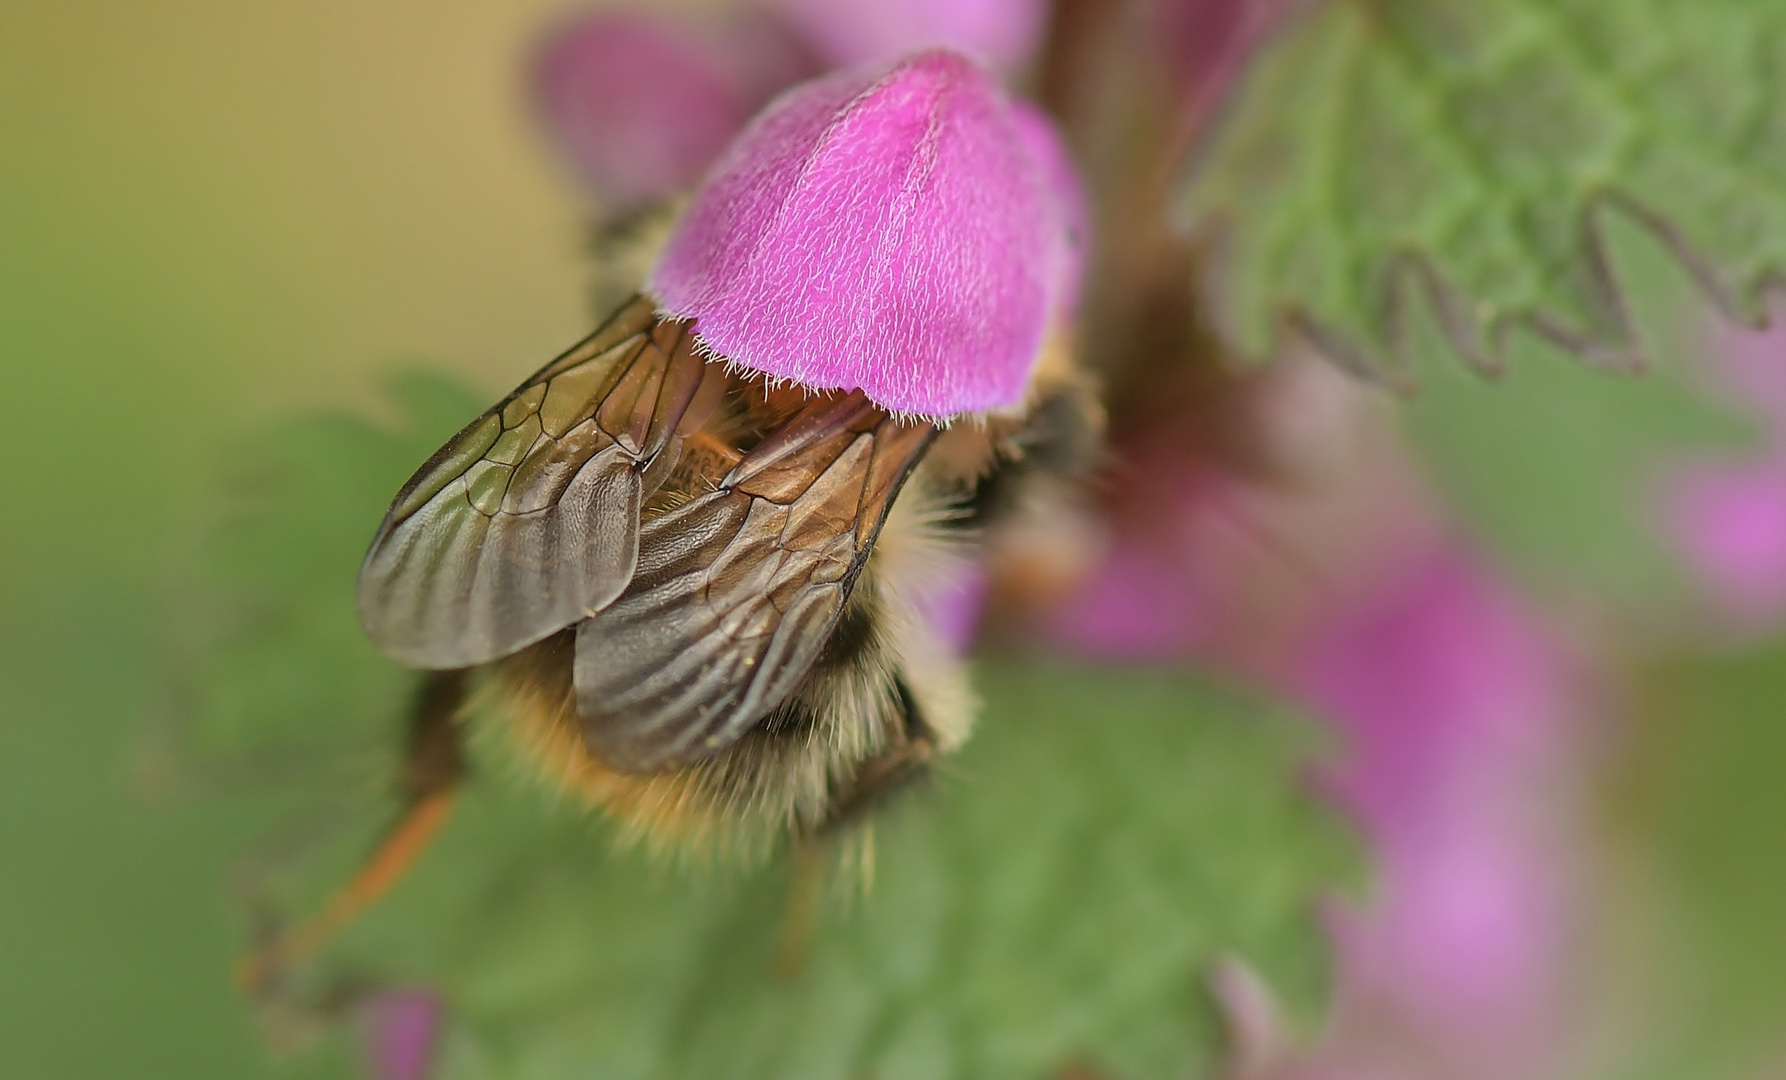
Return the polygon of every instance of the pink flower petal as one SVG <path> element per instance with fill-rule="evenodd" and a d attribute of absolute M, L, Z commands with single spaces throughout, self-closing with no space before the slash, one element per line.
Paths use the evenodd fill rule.
<path fill-rule="evenodd" d="M 758 107 L 779 89 L 809 75 L 811 68 L 770 19 L 743 14 L 726 26 L 685 24 L 648 12 L 621 9 L 599 13 L 562 28 L 542 48 L 534 69 L 535 97 L 544 119 L 578 173 L 604 201 L 620 206 L 632 205 L 691 188 Z"/>
<path fill-rule="evenodd" d="M 434 1050 L 444 1011 L 439 998 L 430 992 L 417 990 L 394 990 L 380 993 L 369 999 L 363 1007 L 367 1029 L 366 1055 L 370 1073 L 377 1080 L 426 1080 L 431 1071 Z"/>
<path fill-rule="evenodd" d="M 882 71 L 841 73 L 797 88 L 774 102 L 725 153 L 674 232 L 649 283 L 667 311 L 694 320 L 706 345 L 740 365 L 817 389 L 859 389 L 887 409 L 942 417 L 1012 405 L 1022 400 L 1058 295 L 1062 222 L 1054 190 L 1028 148 L 1008 101 L 984 69 L 956 53 L 935 49 L 913 55 Z"/>
<path fill-rule="evenodd" d="M 1786 615 L 1786 463 L 1766 461 L 1744 464 L 1702 465 L 1683 468 L 1670 480 L 1663 496 L 1664 527 L 1710 598 L 1726 614 L 1740 621 L 1762 623 Z"/>
<path fill-rule="evenodd" d="M 1342 795 L 1379 834 L 1422 828 L 1422 819 L 1445 799 L 1474 795 L 1469 778 L 1487 770 L 1540 758 L 1567 711 L 1566 671 L 1561 657 L 1536 621 L 1523 611 L 1513 596 L 1464 553 L 1440 548 L 1383 583 L 1348 610 L 1336 611 L 1307 638 L 1293 664 L 1292 684 L 1303 697 L 1352 736 L 1352 752 L 1337 781 Z"/>
<path fill-rule="evenodd" d="M 990 582 L 983 568 L 974 564 L 962 565 L 949 579 L 920 592 L 915 600 L 918 611 L 937 638 L 955 655 L 964 655 L 972 650 L 989 594 Z"/>
<path fill-rule="evenodd" d="M 1564 743 L 1574 692 L 1569 668 L 1541 625 L 1475 561 L 1457 550 L 1439 549 L 1393 576 L 1351 611 L 1338 611 L 1306 641 L 1292 679 L 1307 701 L 1350 734 L 1350 753 L 1326 781 L 1362 822 L 1382 863 L 1379 904 L 1340 925 L 1347 960 L 1341 977 L 1347 992 L 1395 1001 L 1398 1011 L 1452 1040 L 1536 1053 L 1547 1043 L 1566 914 L 1561 857 L 1531 799 Z"/>
<path fill-rule="evenodd" d="M 1156 10 L 1157 25 L 1170 72 L 1189 123 L 1198 127 L 1205 122 L 1244 70 L 1257 46 L 1289 5 L 1289 0 L 1165 0 Z"/>
<path fill-rule="evenodd" d="M 1144 424 L 1116 432 L 1120 461 L 1104 499 L 1109 536 L 1095 569 L 1044 625 L 1052 642 L 1118 659 L 1196 659 L 1296 699 L 1343 733 L 1344 755 L 1317 777 L 1318 785 L 1356 820 L 1372 852 L 1377 885 L 1367 905 L 1337 913 L 1331 925 L 1340 950 L 1334 1016 L 1318 1047 L 1260 1065 L 1262 1077 L 1531 1076 L 1553 1059 L 1569 1020 L 1564 982 L 1575 907 L 1572 842 L 1557 806 L 1583 690 L 1570 657 L 1520 595 L 1447 531 L 1396 444 L 1384 438 L 1384 413 L 1353 384 L 1326 368 L 1282 366 L 1241 405 L 1273 468 L 1248 475 L 1194 451 L 1169 409 L 1137 410 Z"/>
<path fill-rule="evenodd" d="M 948 47 L 975 57 L 997 70 L 1009 72 L 1019 67 L 1038 47 L 1047 11 L 1041 0 L 774 0 L 774 8 L 833 65 L 842 67 L 888 60 L 925 47 Z"/>
<path fill-rule="evenodd" d="M 1116 661 L 1172 661 L 1192 653 L 1205 635 L 1216 600 L 1198 567 L 1184 551 L 1162 551 L 1136 537 L 1116 537 L 1104 557 L 1071 597 L 1071 602 L 1046 616 L 1043 627 L 1048 640 L 1057 646 L 1091 657 Z"/>
<path fill-rule="evenodd" d="M 1421 848 L 1399 847 L 1384 852 L 1384 905 L 1354 927 L 1353 946 L 1369 949 L 1394 981 L 1387 989 L 1427 1026 L 1463 1038 L 1502 1039 L 1516 1033 L 1542 1031 L 1541 1019 L 1552 993 L 1562 926 L 1557 870 L 1547 851 L 1516 824 L 1485 816 L 1453 821 Z"/>

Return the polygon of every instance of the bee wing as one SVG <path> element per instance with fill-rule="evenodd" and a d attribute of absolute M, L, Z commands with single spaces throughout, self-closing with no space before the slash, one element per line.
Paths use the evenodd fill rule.
<path fill-rule="evenodd" d="M 900 486 L 936 432 L 933 426 L 894 421 L 857 393 L 811 404 L 750 452 L 718 486 L 643 526 L 638 569 L 624 595 L 577 627 L 573 682 L 585 743 L 610 766 L 627 772 L 650 772 L 694 763 L 729 745 L 795 690 L 827 642 Z"/>
<path fill-rule="evenodd" d="M 500 658 L 596 612 L 624 593 L 638 560 L 641 503 L 676 463 L 682 440 L 723 391 L 723 371 L 697 357 L 685 326 L 657 319 L 651 301 L 638 297 L 583 342 L 541 370 L 503 401 L 467 426 L 420 468 L 399 493 L 373 541 L 359 575 L 357 600 L 362 623 L 377 647 L 404 663 L 429 670 L 467 667 Z"/>

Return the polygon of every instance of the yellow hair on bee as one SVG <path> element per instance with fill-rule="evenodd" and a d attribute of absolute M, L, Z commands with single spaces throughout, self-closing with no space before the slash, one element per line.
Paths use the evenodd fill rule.
<path fill-rule="evenodd" d="M 891 754 L 917 765 L 965 740 L 975 703 L 962 666 L 924 622 L 914 599 L 919 590 L 948 581 L 960 557 L 953 542 L 938 525 L 948 514 L 920 474 L 895 504 L 826 648 L 790 699 L 724 751 L 691 766 L 649 774 L 617 772 L 589 750 L 578 722 L 573 682 L 574 632 L 561 632 L 497 664 L 486 693 L 523 768 L 590 809 L 599 809 L 617 823 L 626 842 L 642 842 L 653 852 L 704 861 L 756 862 L 788 836 L 815 835 L 852 810 L 861 781 L 875 778 L 874 763 Z M 913 722 L 922 724 L 925 746 L 911 748 Z"/>

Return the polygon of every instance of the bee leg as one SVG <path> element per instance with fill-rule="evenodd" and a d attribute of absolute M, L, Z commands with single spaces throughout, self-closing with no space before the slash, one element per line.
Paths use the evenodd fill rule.
<path fill-rule="evenodd" d="M 792 853 L 788 899 L 775 964 L 777 974 L 787 979 L 796 976 L 804 965 L 806 950 L 825 883 L 829 851 L 839 839 L 852 844 L 864 890 L 873 875 L 873 849 L 870 813 L 891 797 L 928 777 L 936 745 L 934 733 L 926 722 L 905 676 L 895 673 L 893 687 L 899 714 L 894 719 L 900 736 L 891 750 L 862 762 L 849 786 L 834 801 L 822 822 L 796 839 Z"/>
<path fill-rule="evenodd" d="M 804 837 L 796 841 L 791 852 L 788 891 L 779 939 L 774 960 L 774 972 L 779 978 L 792 980 L 803 970 L 809 942 L 826 880 L 826 852 L 828 845 L 822 837 Z"/>
<path fill-rule="evenodd" d="M 936 738 L 903 674 L 895 673 L 892 687 L 898 714 L 885 719 L 897 732 L 892 750 L 863 761 L 846 790 L 834 798 L 822 821 L 795 837 L 788 876 L 788 903 L 775 956 L 775 974 L 792 979 L 805 965 L 805 945 L 811 934 L 825 886 L 825 873 L 832 865 L 828 855 L 841 840 L 845 844 L 843 862 L 853 862 L 865 892 L 873 878 L 873 836 L 870 812 L 893 796 L 931 775 L 931 759 L 936 756 Z"/>
<path fill-rule="evenodd" d="M 460 717 L 468 692 L 469 672 L 463 669 L 427 673 L 421 682 L 409 717 L 406 748 L 399 788 L 406 809 L 352 878 L 335 892 L 319 913 L 245 958 L 236 971 L 238 982 L 253 993 L 267 989 L 281 973 L 309 956 L 339 933 L 394 886 L 431 842 L 449 815 L 455 790 L 465 771 Z"/>
<path fill-rule="evenodd" d="M 775 964 L 776 974 L 791 979 L 803 968 L 806 950 L 831 862 L 827 857 L 837 842 L 844 842 L 842 867 L 859 875 L 865 892 L 873 875 L 873 840 L 871 812 L 891 797 L 928 777 L 933 746 L 929 740 L 909 743 L 863 763 L 847 793 L 834 803 L 825 820 L 814 830 L 796 839 L 791 855 L 789 890 Z"/>
<path fill-rule="evenodd" d="M 905 745 L 862 764 L 853 785 L 843 797 L 834 803 L 828 815 L 815 834 L 822 837 L 836 834 L 866 818 L 871 812 L 894 796 L 929 777 L 933 745 L 927 741 Z"/>
<path fill-rule="evenodd" d="M 894 795 L 927 778 L 936 750 L 935 734 L 926 721 L 911 688 L 903 675 L 895 675 L 893 685 L 899 712 L 898 719 L 901 736 L 890 750 L 861 764 L 850 787 L 834 800 L 827 816 L 814 832 L 815 836 L 832 835 L 858 821 Z"/>

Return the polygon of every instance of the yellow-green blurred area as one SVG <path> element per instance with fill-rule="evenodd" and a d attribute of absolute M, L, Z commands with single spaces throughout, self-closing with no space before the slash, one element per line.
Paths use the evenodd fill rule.
<path fill-rule="evenodd" d="M 345 1041 L 288 1061 L 273 1058 L 228 973 L 243 934 L 230 877 L 273 822 L 224 808 L 170 775 L 151 734 L 179 720 L 194 640 L 186 599 L 235 457 L 256 431 L 323 408 L 382 415 L 377 376 L 400 366 L 447 372 L 493 397 L 589 329 L 586 202 L 557 169 L 527 108 L 522 75 L 530 47 L 565 8 L 558 0 L 480 0 L 476 3 L 10 2 L 0 12 L 0 430 L 6 467 L 0 474 L 0 1078 L 358 1076 Z M 1605 969 L 1582 972 L 1588 1076 L 1763 1076 L 1780 1067 L 1786 985 L 1786 652 L 1764 640 L 1656 660 L 1609 644 L 1608 670 L 1629 680 L 1587 742 L 1601 776 L 1589 810 L 1601 893 L 1587 920 Z M 1553 567 L 1592 566 L 1617 588 L 1650 572 L 1647 561 L 1596 547 L 1623 526 L 1591 513 L 1636 424 L 1674 424 L 1669 384 L 1602 383 L 1577 367 L 1542 384 L 1536 363 L 1508 390 L 1435 381 L 1413 417 L 1436 473 L 1495 522 L 1479 522 L 1486 544 L 1557 557 L 1531 581 L 1567 593 Z M 1682 303 L 1682 276 L 1661 268 L 1648 292 L 1662 309 Z M 1670 629 L 1643 626 L 1632 637 L 1678 644 Z"/>
<path fill-rule="evenodd" d="M 0 490 L 0 918 L 0 1076 L 248 1077 L 268 1072 L 268 1055 L 226 976 L 234 942 L 225 876 L 256 827 L 145 791 L 140 760 L 144 725 L 177 705 L 170 682 L 181 633 L 168 623 L 180 560 L 192 550 L 230 449 L 257 426 L 313 405 L 362 406 L 372 400 L 369 373 L 407 360 L 461 373 L 492 391 L 586 331 L 580 205 L 555 174 L 525 108 L 523 58 L 559 4 L 486 0 L 475 3 L 25 3 L 0 8 L 0 376 L 6 468 Z M 305 1074 L 341 1075 L 344 1061 L 307 1060 Z"/>

